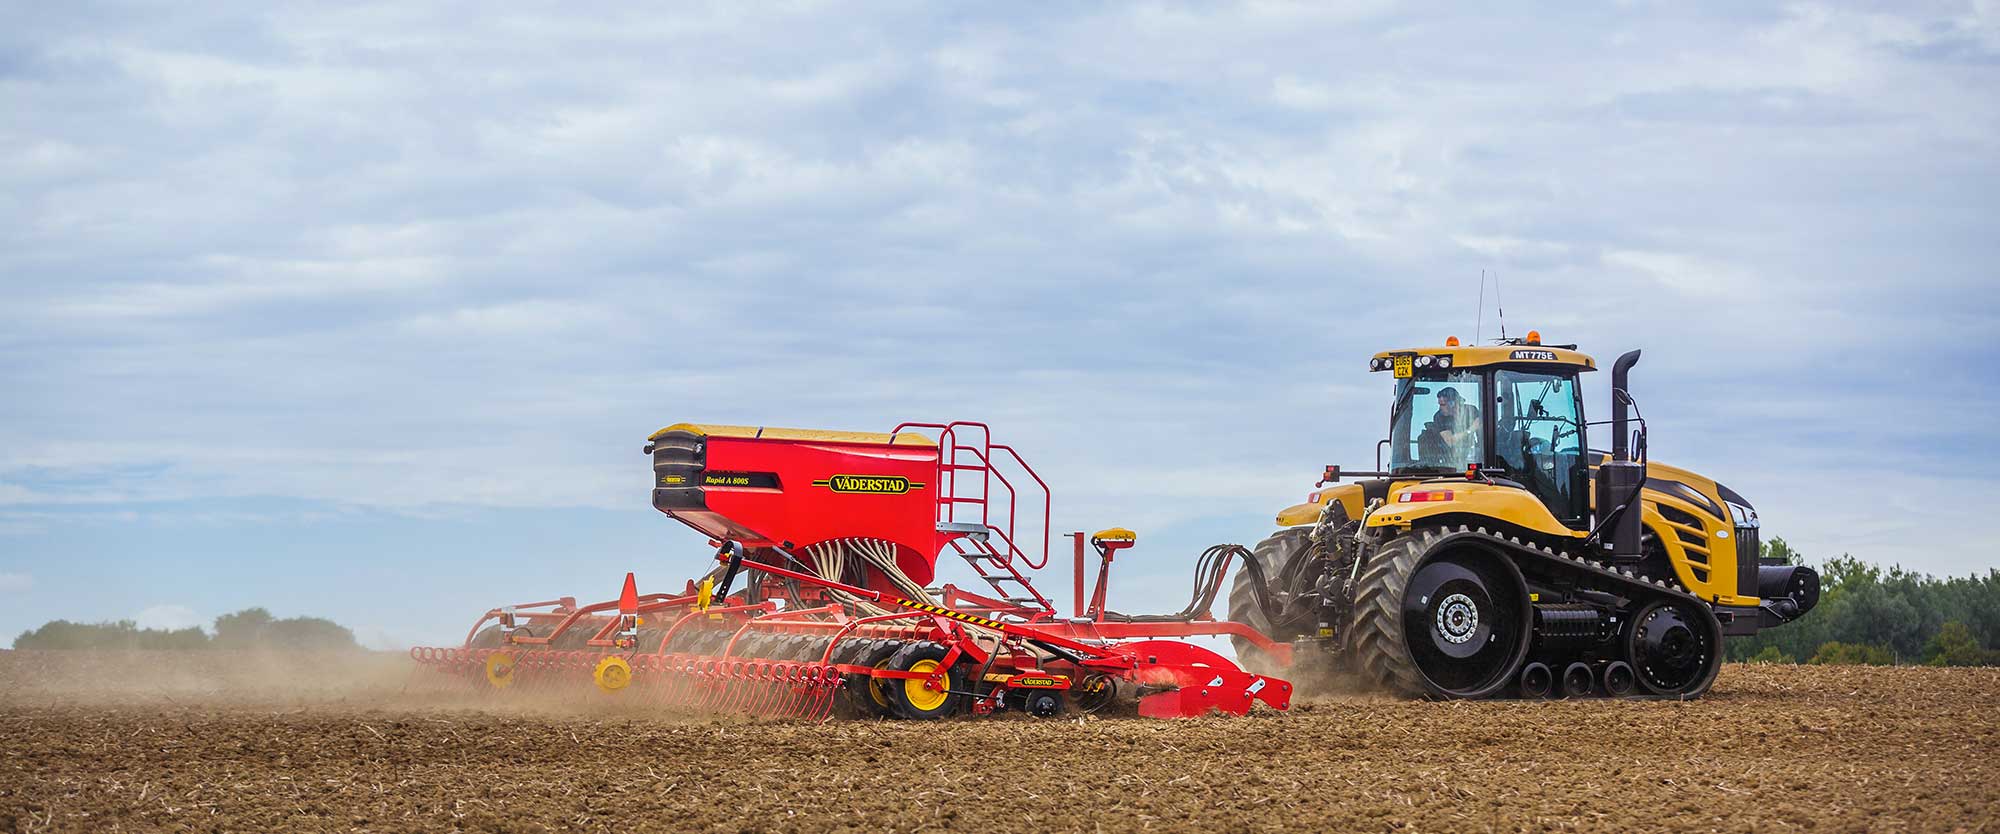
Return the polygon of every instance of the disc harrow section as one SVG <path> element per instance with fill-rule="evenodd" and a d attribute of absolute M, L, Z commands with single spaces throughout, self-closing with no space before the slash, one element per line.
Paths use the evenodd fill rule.
<path fill-rule="evenodd" d="M 867 695 L 874 658 L 917 643 L 921 633 L 911 629 L 871 629 L 869 635 L 834 642 L 838 623 L 824 622 L 819 632 L 758 630 L 752 627 L 683 629 L 670 640 L 674 651 L 615 653 L 591 649 L 569 650 L 516 645 L 485 648 L 414 648 L 409 653 L 435 685 L 504 697 L 594 695 L 669 709 L 782 718 L 825 719 L 839 710 L 866 714 L 882 712 Z"/>

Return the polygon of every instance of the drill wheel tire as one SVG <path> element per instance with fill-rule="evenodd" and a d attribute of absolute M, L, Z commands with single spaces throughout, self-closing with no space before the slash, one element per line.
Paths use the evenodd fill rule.
<path fill-rule="evenodd" d="M 846 686 L 852 712 L 857 715 L 867 717 L 883 717 L 892 715 L 892 707 L 886 687 L 893 681 L 858 674 L 848 676 Z M 865 640 L 866 646 L 855 653 L 853 664 L 875 668 L 887 668 L 889 661 L 904 645 L 901 641 L 883 638 Z"/>
<path fill-rule="evenodd" d="M 887 667 L 896 671 L 930 673 L 943 672 L 943 691 L 929 688 L 923 679 L 885 679 L 880 681 L 895 715 L 906 720 L 937 720 L 957 713 L 961 698 L 950 690 L 960 685 L 962 675 L 957 671 L 941 665 L 949 650 L 944 645 L 927 641 L 906 644 L 887 661 Z"/>
<path fill-rule="evenodd" d="M 1256 545 L 1252 553 L 1266 577 L 1275 577 L 1289 558 L 1309 545 L 1307 528 L 1291 528 L 1275 532 Z M 1250 571 L 1238 568 L 1229 595 L 1229 619 L 1250 626 L 1260 632 L 1270 635 L 1272 627 L 1257 603 Z M 1232 636 L 1231 640 L 1240 666 L 1245 670 L 1258 675 L 1284 675 L 1286 670 L 1248 639 L 1240 636 Z M 1279 588 L 1273 590 L 1294 591 L 1299 589 Z"/>
<path fill-rule="evenodd" d="M 1349 634 L 1356 667 L 1380 686 L 1409 695 L 1439 699 L 1473 699 L 1490 697 L 1516 681 L 1529 649 L 1532 620 L 1525 584 L 1512 562 L 1499 551 L 1464 541 L 1438 549 L 1443 536 L 1435 529 L 1418 529 L 1385 544 L 1368 557 L 1357 586 Z"/>

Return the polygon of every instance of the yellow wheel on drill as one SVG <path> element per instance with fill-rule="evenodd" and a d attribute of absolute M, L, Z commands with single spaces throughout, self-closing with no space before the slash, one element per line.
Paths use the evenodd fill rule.
<path fill-rule="evenodd" d="M 957 711 L 960 700 L 951 690 L 955 688 L 952 671 L 942 663 L 949 653 L 945 646 L 933 642 L 907 644 L 888 661 L 889 668 L 924 675 L 941 674 L 939 689 L 928 688 L 926 678 L 901 679 L 898 686 L 894 681 L 887 687 L 889 699 L 896 715 L 905 719 L 928 720 L 943 718 Z"/>
<path fill-rule="evenodd" d="M 484 672 L 487 682 L 496 689 L 504 689 L 509 687 L 514 683 L 515 659 L 511 654 L 501 653 L 495 653 L 488 657 L 484 666 Z"/>
<path fill-rule="evenodd" d="M 870 678 L 867 684 L 867 693 L 869 698 L 881 713 L 887 714 L 892 708 L 887 692 L 887 684 L 891 682 L 885 679 Z M 888 669 L 888 659 L 872 665 L 874 669 Z"/>
<path fill-rule="evenodd" d="M 950 696 L 947 691 L 933 690 L 927 687 L 925 679 L 905 679 L 903 683 L 904 691 L 904 699 L 910 707 L 919 712 L 933 712 L 943 706 Z M 939 668 L 939 663 L 934 660 L 926 659 L 915 662 L 907 671 L 914 673 L 931 673 Z M 950 677 L 948 673 L 944 677 L 945 688 L 949 689 Z"/>
<path fill-rule="evenodd" d="M 593 677 L 598 688 L 606 692 L 615 692 L 628 686 L 631 682 L 632 672 L 630 665 L 621 657 L 613 655 L 602 658 L 595 667 Z"/>

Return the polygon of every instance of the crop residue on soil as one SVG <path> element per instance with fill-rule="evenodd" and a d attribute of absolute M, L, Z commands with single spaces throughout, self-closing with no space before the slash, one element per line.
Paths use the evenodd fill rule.
<path fill-rule="evenodd" d="M 1169 722 L 1130 718 L 960 720 L 936 724 L 854 721 L 820 725 L 670 718 L 628 710 L 522 710 L 511 704 L 409 696 L 380 668 L 347 690 L 210 693 L 194 698 L 186 687 L 69 703 L 54 686 L 23 684 L 21 657 L 0 659 L 0 831 L 953 831 L 1722 830 L 1729 831 L 1992 830 L 2000 827 L 2000 670 L 1728 666 L 1712 695 L 1695 702 L 1418 703 L 1359 696 L 1304 701 L 1291 713 Z"/>

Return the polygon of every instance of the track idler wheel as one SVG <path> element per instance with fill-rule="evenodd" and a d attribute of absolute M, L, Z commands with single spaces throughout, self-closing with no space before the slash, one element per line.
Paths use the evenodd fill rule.
<path fill-rule="evenodd" d="M 887 661 L 887 668 L 899 671 L 928 674 L 942 672 L 940 687 L 933 688 L 926 678 L 884 679 L 880 682 L 897 717 L 915 720 L 934 720 L 956 713 L 960 698 L 950 691 L 960 684 L 957 673 L 941 664 L 949 652 L 944 646 L 933 642 L 920 642 L 906 645 Z"/>
<path fill-rule="evenodd" d="M 1614 661 L 1606 665 L 1602 675 L 1603 684 L 1607 695 L 1611 697 L 1627 697 L 1633 694 L 1637 686 L 1636 675 L 1631 665 L 1623 661 Z"/>
<path fill-rule="evenodd" d="M 1589 665 L 1581 662 L 1572 662 L 1565 667 L 1561 683 L 1562 695 L 1566 698 L 1578 698 L 1590 696 L 1595 691 L 1593 671 Z"/>
<path fill-rule="evenodd" d="M 1520 675 L 1518 685 L 1522 698 L 1537 699 L 1546 698 L 1552 693 L 1554 681 L 1552 670 L 1545 664 L 1538 662 L 1532 662 L 1525 665 Z"/>
<path fill-rule="evenodd" d="M 1694 611 L 1689 605 L 1676 601 L 1657 601 L 1642 608 L 1630 621 L 1626 635 L 1626 653 L 1641 687 L 1650 694 L 1662 697 L 1687 698 L 1698 696 L 1710 686 L 1719 670 L 1721 648 L 1712 614 L 1706 611 Z"/>

